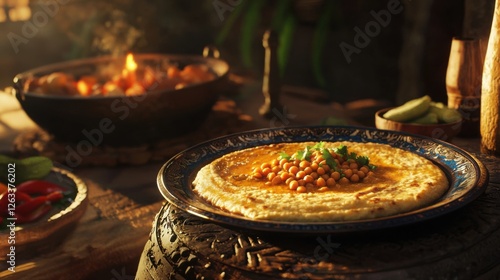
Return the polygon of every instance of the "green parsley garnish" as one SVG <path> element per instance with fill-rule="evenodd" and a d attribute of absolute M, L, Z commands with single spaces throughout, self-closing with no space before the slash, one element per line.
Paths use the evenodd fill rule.
<path fill-rule="evenodd" d="M 360 156 L 353 152 L 349 152 L 347 146 L 341 144 L 338 148 L 329 149 L 325 148 L 325 142 L 321 141 L 313 146 L 306 146 L 304 149 L 297 152 L 294 157 L 290 156 L 284 152 L 280 152 L 280 157 L 288 160 L 293 159 L 305 160 L 310 161 L 311 154 L 315 151 L 320 151 L 322 155 L 323 159 L 325 159 L 330 168 L 337 170 L 339 170 L 337 163 L 331 153 L 332 152 L 337 154 L 346 160 L 352 159 L 356 161 L 360 166 L 367 166 L 372 170 L 376 168 L 376 166 L 369 163 L 369 157 L 365 156 Z"/>

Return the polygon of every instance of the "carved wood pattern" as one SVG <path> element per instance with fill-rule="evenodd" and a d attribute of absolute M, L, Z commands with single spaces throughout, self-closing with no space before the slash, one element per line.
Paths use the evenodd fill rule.
<path fill-rule="evenodd" d="M 486 192 L 468 206 L 442 217 L 408 226 L 384 230 L 354 234 L 332 235 L 292 236 L 286 233 L 259 233 L 238 229 L 233 229 L 209 222 L 167 204 L 163 206 L 154 223 L 150 238 L 145 247 L 138 271 L 137 279 L 217 279 L 402 279 L 451 279 L 468 279 L 484 274 L 490 277 L 500 273 L 495 267 L 500 265 L 500 163 L 500 159 L 483 155 L 476 155 L 487 167 L 492 175 Z"/>

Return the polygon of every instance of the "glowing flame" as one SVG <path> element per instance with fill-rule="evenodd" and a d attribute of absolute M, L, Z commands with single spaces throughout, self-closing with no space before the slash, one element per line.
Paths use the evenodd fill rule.
<path fill-rule="evenodd" d="M 80 81 L 77 82 L 77 89 L 80 94 L 84 96 L 88 96 L 89 95 L 91 90 L 89 86 L 84 82 L 80 80 Z"/>
<path fill-rule="evenodd" d="M 82 76 L 78 81 L 76 84 L 76 87 L 79 93 L 84 96 L 88 96 L 92 94 L 92 90 L 93 86 L 97 83 L 97 79 L 95 77 L 91 76 Z"/>
<path fill-rule="evenodd" d="M 121 87 L 125 89 L 132 86 L 136 81 L 136 73 L 135 73 L 138 66 L 134 59 L 133 55 L 130 52 L 126 57 L 126 61 L 123 69 L 122 70 L 122 77 L 125 83 L 123 87 Z"/>
<path fill-rule="evenodd" d="M 125 67 L 128 71 L 133 72 L 138 68 L 137 63 L 136 63 L 132 54 L 133 53 L 129 53 L 126 58 L 126 62 Z"/>

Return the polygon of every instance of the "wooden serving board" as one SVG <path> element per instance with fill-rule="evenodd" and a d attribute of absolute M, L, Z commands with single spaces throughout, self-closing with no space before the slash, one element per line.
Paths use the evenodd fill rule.
<path fill-rule="evenodd" d="M 130 198 L 115 191 L 104 189 L 93 182 L 86 180 L 89 190 L 89 204 L 85 213 L 74 230 L 60 245 L 47 252 L 41 252 L 38 256 L 31 258 L 16 254 L 16 265 L 14 273 L 8 270 L 7 262 L 1 262 L 0 279 L 69 279 L 122 279 L 133 279 L 141 253 L 148 238 L 152 222 L 156 214 L 162 206 L 163 201 L 143 206 L 135 202 Z"/>
<path fill-rule="evenodd" d="M 83 279 L 134 279 L 141 253 L 148 239 L 152 224 L 164 201 L 156 187 L 156 175 L 162 164 L 169 158 L 184 149 L 203 141 L 223 135 L 255 128 L 254 122 L 250 116 L 243 114 L 234 101 L 222 99 L 214 105 L 213 111 L 199 130 L 179 138 L 144 146 L 119 149 L 103 150 L 101 154 L 88 155 L 75 170 L 76 175 L 83 179 L 88 186 L 89 202 L 85 213 L 77 225 L 62 243 L 50 250 L 34 251 L 16 256 L 16 273 L 9 272 L 5 261 L 0 261 L 0 278 L 11 279 Z M 64 163 L 66 143 L 57 143 L 38 130 L 22 133 L 14 142 L 14 149 L 17 156 L 43 155 L 52 158 L 55 162 Z"/>

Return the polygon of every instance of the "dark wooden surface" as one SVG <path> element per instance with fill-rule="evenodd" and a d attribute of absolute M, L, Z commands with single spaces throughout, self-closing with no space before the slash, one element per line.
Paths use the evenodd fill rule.
<path fill-rule="evenodd" d="M 89 203 L 85 213 L 74 229 L 63 239 L 53 241 L 58 246 L 53 246 L 48 250 L 35 250 L 29 254 L 19 252 L 16 256 L 16 273 L 9 272 L 4 256 L 0 256 L 0 279 L 134 279 L 141 254 L 152 227 L 152 222 L 165 201 L 156 187 L 156 176 L 162 164 L 172 155 L 192 145 L 218 136 L 248 129 L 305 124 L 319 124 L 322 118 L 332 116 L 341 117 L 343 113 L 336 106 L 324 101 L 319 102 L 301 98 L 310 95 L 310 89 L 291 89 L 297 97 L 287 96 L 281 100 L 287 105 L 268 120 L 258 114 L 259 107 L 264 103 L 261 81 L 241 81 L 243 87 L 236 86 L 214 106 L 214 111 L 203 126 L 192 134 L 165 142 L 158 146 L 150 145 L 121 150 L 113 149 L 104 152 L 105 146 L 97 149 L 76 167 L 72 168 L 65 164 L 65 143 L 55 143 L 37 131 L 37 126 L 26 116 L 13 96 L 0 94 L 0 153 L 19 157 L 41 154 L 52 158 L 64 168 L 68 168 L 88 184 Z"/>
<path fill-rule="evenodd" d="M 336 235 L 314 235 L 303 237 L 289 236 L 285 233 L 281 234 L 250 233 L 244 230 L 232 229 L 203 220 L 167 204 L 162 207 L 154 222 L 150 237 L 144 249 L 137 274 L 138 279 L 284 279 L 500 279 L 500 159 L 479 153 L 479 139 L 456 139 L 454 143 L 473 153 L 490 171 L 490 182 L 485 193 L 475 201 L 461 209 L 448 215 L 412 225 L 358 234 Z"/>
<path fill-rule="evenodd" d="M 457 267 L 450 262 L 459 260 L 464 271 L 455 271 L 466 277 L 479 272 L 497 275 L 499 271 L 494 269 L 495 262 L 500 259 L 498 248 L 498 195 L 499 183 L 498 159 L 479 154 L 479 139 L 467 139 L 455 138 L 454 143 L 475 153 L 486 163 L 492 174 L 493 182 L 482 199 L 455 215 L 413 227 L 402 228 L 379 235 L 342 239 L 323 236 L 312 237 L 308 239 L 291 239 L 286 236 L 271 236 L 249 235 L 208 224 L 166 206 L 156 186 L 156 175 L 164 161 L 153 161 L 145 164 L 109 165 L 89 164 L 72 170 L 89 185 L 89 204 L 86 212 L 74 230 L 58 245 L 34 257 L 18 256 L 15 273 L 8 272 L 3 261 L 0 265 L 0 279 L 134 279 L 137 271 L 139 276 L 153 271 L 151 267 L 138 266 L 141 256 L 152 262 L 151 255 L 143 255 L 143 249 L 150 250 L 157 240 L 148 240 L 153 227 L 159 221 L 164 231 L 162 245 L 155 248 L 163 248 L 162 254 L 155 256 L 154 263 L 161 264 L 161 279 L 173 274 L 179 279 L 205 272 L 211 276 L 223 279 L 252 277 L 260 279 L 290 276 L 299 277 L 314 272 L 313 268 L 320 266 L 323 272 L 358 273 L 364 275 L 368 266 L 378 273 L 385 269 L 402 273 L 397 265 L 392 263 L 395 258 L 409 267 L 416 267 L 417 256 L 431 268 L 435 265 L 442 268 Z M 236 105 L 223 117 L 232 121 L 223 122 L 226 130 L 219 133 L 229 133 L 245 129 L 320 124 L 326 120 L 331 124 L 373 125 L 373 114 L 383 105 L 374 99 L 343 106 L 310 96 L 323 96 L 322 92 L 312 92 L 307 89 L 286 87 L 281 97 L 282 110 L 275 110 L 272 118 L 264 118 L 257 113 L 264 100 L 260 82 L 246 84 L 232 99 Z M 9 125 L 9 135 L 0 141 L 1 152 L 11 152 L 15 139 L 34 127 L 16 105 L 14 100 L 8 110 L 2 111 L 2 121 Z M 250 126 L 239 126 L 240 122 L 234 122 L 234 109 L 241 115 L 251 115 Z M 172 151 L 206 139 L 193 137 L 172 146 Z M 311 258 L 317 249 L 320 258 L 327 257 L 327 262 L 317 262 L 319 258 Z M 447 228 L 455 229 L 454 239 L 449 239 Z M 382 274 L 400 278 L 410 274 Z M 207 128 L 205 137 L 216 137 Z M 322 242 L 330 242 L 331 247 L 321 247 Z M 486 255 L 475 254 L 478 247 Z M 2 106 L 6 106 L 7 96 L 2 101 Z M 482 204 L 496 207 L 479 208 Z M 231 271 L 241 269 L 235 276 Z M 198 226 L 203 227 L 204 232 L 198 231 Z M 410 242 L 415 247 L 408 247 Z"/>
<path fill-rule="evenodd" d="M 156 186 L 157 173 L 163 163 L 170 157 L 190 146 L 222 135 L 255 128 L 254 123 L 250 121 L 250 117 L 243 114 L 232 100 L 222 99 L 214 105 L 212 112 L 203 125 L 194 132 L 176 139 L 166 140 L 158 143 L 136 147 L 122 147 L 118 149 L 111 147 L 101 147 L 94 149 L 92 153 L 84 157 L 80 165 L 72 169 L 64 164 L 66 143 L 62 143 L 50 138 L 47 134 L 36 128 L 21 131 L 12 143 L 13 151 L 7 151 L 14 156 L 23 157 L 34 155 L 42 155 L 52 158 L 56 165 L 69 169 L 88 185 L 88 206 L 83 216 L 74 229 L 61 241 L 57 235 L 48 237 L 47 243 L 56 244 L 47 249 L 35 248 L 21 252 L 17 250 L 15 274 L 6 269 L 10 266 L 5 262 L 5 256 L 0 256 L 0 279 L 68 279 L 71 275 L 71 279 L 127 279 L 134 277 L 140 255 L 150 232 L 152 221 L 164 202 Z M 23 232 L 17 232 L 18 241 Z M 22 244 L 16 244 L 19 250 Z"/>

